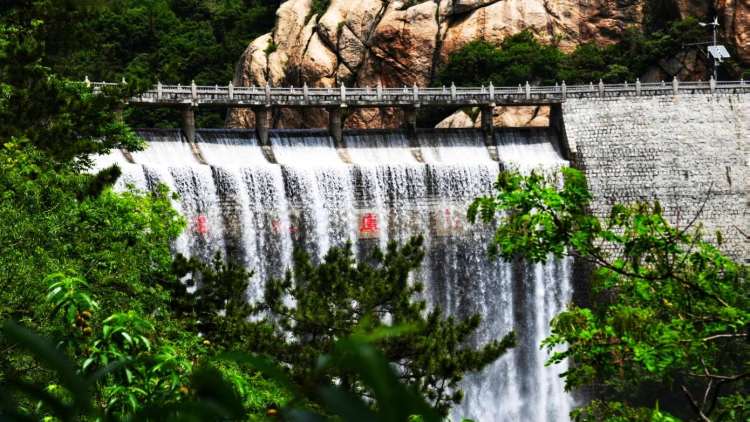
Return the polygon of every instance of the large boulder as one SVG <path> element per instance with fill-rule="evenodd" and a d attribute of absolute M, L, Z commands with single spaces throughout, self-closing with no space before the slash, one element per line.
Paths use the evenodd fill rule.
<path fill-rule="evenodd" d="M 278 8 L 276 24 L 272 33 L 263 35 L 250 44 L 238 63 L 234 84 L 247 86 L 255 85 L 333 87 L 343 83 L 348 86 L 375 86 L 379 83 L 387 87 L 427 85 L 434 81 L 437 70 L 452 52 L 477 39 L 500 43 L 507 37 L 528 29 L 542 42 L 556 45 L 568 52 L 581 43 L 593 41 L 601 45 L 617 43 L 626 27 L 641 24 L 647 0 L 359 0 L 332 0 L 322 17 L 312 13 L 312 0 L 287 0 Z M 697 15 L 705 19 L 710 10 L 717 10 L 725 36 L 734 45 L 741 60 L 750 61 L 750 0 L 676 0 L 677 13 L 682 16 Z M 693 52 L 665 59 L 645 75 L 646 79 L 671 79 L 675 74 L 681 79 L 689 79 L 706 71 L 702 60 Z M 401 123 L 400 110 L 370 109 L 349 112 L 346 123 L 350 127 L 395 127 Z M 325 110 L 307 110 L 303 112 L 287 110 L 275 114 L 273 123 L 276 127 L 325 126 L 327 117 Z M 231 126 L 252 127 L 252 113 L 247 110 L 237 110 L 230 113 L 227 123 Z M 503 113 L 503 123 L 531 122 L 526 111 Z"/>

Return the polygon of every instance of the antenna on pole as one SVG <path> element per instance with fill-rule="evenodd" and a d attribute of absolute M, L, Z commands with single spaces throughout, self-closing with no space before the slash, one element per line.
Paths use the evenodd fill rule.
<path fill-rule="evenodd" d="M 717 36 L 719 24 L 718 17 L 717 15 L 712 22 L 699 22 L 699 25 L 703 27 L 711 26 L 713 34 L 713 43 L 707 47 L 707 56 L 713 59 L 713 79 L 718 80 L 718 67 L 722 60 L 731 57 L 727 49 L 723 45 L 719 45 Z"/>

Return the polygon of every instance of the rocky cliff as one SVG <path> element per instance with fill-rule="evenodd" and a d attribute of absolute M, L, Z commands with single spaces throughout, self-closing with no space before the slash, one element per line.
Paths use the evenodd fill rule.
<path fill-rule="evenodd" d="M 427 85 L 434 79 L 437 69 L 450 54 L 473 40 L 482 39 L 499 43 L 506 37 L 528 28 L 543 42 L 555 44 L 565 51 L 571 51 L 580 43 L 592 41 L 602 44 L 615 43 L 627 26 L 642 24 L 647 0 L 331 0 L 288 0 L 279 7 L 273 32 L 259 37 L 251 43 L 240 59 L 234 81 L 238 85 L 307 86 L 330 87 L 343 83 L 349 86 L 396 86 Z M 718 12 L 727 38 L 733 40 L 741 59 L 750 63 L 750 0 L 675 0 L 673 7 L 680 16 L 705 16 Z M 303 113 L 286 110 L 273 115 L 274 127 L 324 127 L 327 115 L 323 110 Z M 349 127 L 394 126 L 400 120 L 396 110 L 357 110 L 346 119 Z M 685 56 L 663 62 L 650 77 L 657 78 L 694 71 L 689 67 L 697 61 Z M 525 113 L 499 111 L 495 119 L 499 125 L 510 121 L 534 124 L 546 111 L 529 108 Z M 228 126 L 253 127 L 252 111 L 236 110 L 229 114 Z M 442 124 L 450 127 L 471 116 L 464 114 Z M 327 2 L 325 9 L 321 16 L 314 11 Z"/>

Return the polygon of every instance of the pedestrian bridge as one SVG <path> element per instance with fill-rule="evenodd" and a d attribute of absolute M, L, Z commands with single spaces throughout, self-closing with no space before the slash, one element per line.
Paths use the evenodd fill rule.
<path fill-rule="evenodd" d="M 141 107 L 164 107 L 179 108 L 183 110 L 183 129 L 189 141 L 194 141 L 195 127 L 194 110 L 200 107 L 251 108 L 255 115 L 255 126 L 260 141 L 266 144 L 268 140 L 268 111 L 275 108 L 326 108 L 329 113 L 329 130 L 334 139 L 340 141 L 342 136 L 343 118 L 342 110 L 349 108 L 368 108 L 395 107 L 403 110 L 405 130 L 412 132 L 416 129 L 416 111 L 422 107 L 478 107 L 481 111 L 482 128 L 491 136 L 492 128 L 492 108 L 496 106 L 518 106 L 541 105 L 552 106 L 553 113 L 568 99 L 656 96 L 675 96 L 685 94 L 742 93 L 750 92 L 750 83 L 743 81 L 702 81 L 682 82 L 675 79 L 670 82 L 606 84 L 571 85 L 533 86 L 528 83 L 514 87 L 496 87 L 492 85 L 477 87 L 420 87 L 416 86 L 397 88 L 379 86 L 371 87 L 347 87 L 343 85 L 334 88 L 292 87 L 239 87 L 232 84 L 207 86 L 192 84 L 186 85 L 166 85 L 159 83 L 148 90 L 125 100 L 126 105 Z M 85 82 L 95 93 L 102 92 L 103 88 L 121 84 L 105 82 L 91 82 L 87 77 Z"/>
<path fill-rule="evenodd" d="M 568 98 L 674 95 L 682 93 L 706 93 L 718 91 L 743 92 L 750 90 L 750 83 L 743 81 L 713 81 L 681 82 L 676 79 L 670 82 L 607 84 L 570 85 L 534 86 L 527 84 L 514 87 L 495 87 L 491 85 L 479 87 L 420 87 L 386 88 L 381 86 L 373 87 L 346 87 L 342 85 L 335 88 L 279 87 L 235 87 L 230 83 L 224 86 L 182 85 L 164 85 L 159 83 L 151 89 L 129 99 L 128 104 L 136 106 L 184 107 L 230 107 L 234 108 L 277 107 L 297 108 L 308 107 L 368 107 L 471 106 L 546 105 L 562 103 Z M 101 82 L 90 82 L 86 83 L 98 92 L 105 86 L 116 86 L 120 84 Z"/>

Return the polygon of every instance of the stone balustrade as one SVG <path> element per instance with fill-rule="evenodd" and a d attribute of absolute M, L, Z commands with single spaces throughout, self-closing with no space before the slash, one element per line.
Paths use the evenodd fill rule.
<path fill-rule="evenodd" d="M 309 107 L 326 108 L 329 113 L 329 130 L 334 139 L 341 142 L 344 113 L 340 109 L 347 108 L 369 108 L 392 107 L 401 108 L 404 113 L 404 127 L 412 133 L 416 129 L 416 111 L 421 107 L 478 107 L 482 114 L 482 127 L 487 135 L 492 135 L 492 108 L 496 106 L 515 106 L 546 105 L 558 108 L 569 99 L 658 96 L 671 96 L 683 94 L 738 93 L 750 93 L 750 83 L 743 81 L 700 81 L 682 82 L 675 79 L 670 82 L 643 83 L 638 80 L 634 83 L 606 84 L 601 81 L 597 84 L 575 85 L 557 84 L 553 86 L 533 86 L 528 83 L 514 87 L 496 87 L 492 85 L 477 87 L 424 87 L 417 86 L 397 88 L 377 86 L 373 87 L 347 87 L 343 85 L 334 88 L 290 87 L 238 87 L 230 83 L 224 86 L 187 85 L 166 85 L 159 83 L 150 89 L 126 100 L 128 106 L 174 107 L 183 109 L 183 130 L 190 141 L 194 140 L 195 126 L 194 109 L 199 107 L 242 108 L 252 108 L 256 118 L 255 126 L 259 139 L 264 144 L 268 142 L 268 110 L 275 108 L 305 108 Z M 84 82 L 96 93 L 108 86 L 115 86 L 125 83 L 91 82 L 87 77 Z"/>

